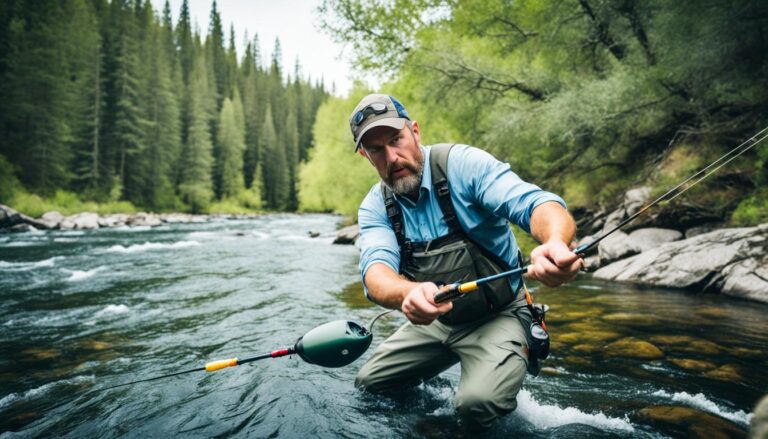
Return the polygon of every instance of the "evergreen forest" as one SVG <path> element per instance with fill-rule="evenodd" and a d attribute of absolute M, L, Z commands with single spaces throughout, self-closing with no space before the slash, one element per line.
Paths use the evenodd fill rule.
<path fill-rule="evenodd" d="M 408 1 L 324 0 L 320 9 L 325 30 L 352 49 L 359 70 L 388 79 L 380 91 L 396 96 L 420 124 L 423 143 L 460 142 L 488 150 L 523 178 L 562 195 L 575 215 L 615 207 L 629 188 L 648 185 L 657 196 L 768 126 L 768 2 L 751 0 L 545 0 L 523 1 L 493 0 L 412 0 Z M 345 121 L 351 108 L 369 91 L 362 83 L 345 99 L 333 97 L 320 108 L 312 158 L 300 171 L 301 206 L 308 209 L 335 210 L 354 217 L 358 203 L 378 178 L 363 157 L 353 155 Z M 768 140 L 744 154 L 665 208 L 669 224 L 677 226 L 684 217 L 741 226 L 768 222 Z M 333 180 L 341 184 L 331 185 L 331 171 L 340 166 L 346 171 Z"/>
<path fill-rule="evenodd" d="M 297 208 L 298 169 L 313 144 L 312 129 L 318 106 L 329 96 L 323 83 L 302 74 L 298 58 L 291 72 L 283 66 L 279 39 L 275 41 L 270 62 L 263 62 L 258 35 L 248 39 L 244 54 L 236 52 L 234 29 L 225 30 L 216 1 L 212 2 L 209 28 L 204 34 L 194 27 L 186 0 L 174 19 L 168 3 L 158 12 L 148 0 L 10 0 L 0 2 L 0 203 L 26 205 L 41 203 L 43 198 L 91 200 L 123 210 L 187 211 L 191 212 L 269 210 L 291 211 Z"/>

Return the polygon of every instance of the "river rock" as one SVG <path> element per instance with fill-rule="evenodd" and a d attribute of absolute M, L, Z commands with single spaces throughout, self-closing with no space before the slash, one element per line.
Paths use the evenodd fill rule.
<path fill-rule="evenodd" d="M 697 360 L 691 359 L 670 359 L 669 361 L 675 365 L 683 369 L 690 371 L 699 372 L 711 370 L 716 368 L 715 364 L 708 361 Z"/>
<path fill-rule="evenodd" d="M 23 223 L 19 223 L 21 224 L 16 224 L 7 229 L 9 232 L 14 233 L 19 233 L 32 232 L 37 230 L 38 229 L 29 224 Z"/>
<path fill-rule="evenodd" d="M 0 204 L 0 228 L 8 228 L 20 222 L 19 213 L 14 209 L 4 205 Z"/>
<path fill-rule="evenodd" d="M 654 248 L 663 243 L 675 241 L 682 239 L 683 234 L 677 230 L 657 228 L 636 229 L 629 234 L 619 231 L 609 236 L 598 245 L 599 253 L 599 262 L 601 265 Z"/>
<path fill-rule="evenodd" d="M 65 219 L 64 215 L 57 211 L 50 211 L 43 214 L 37 221 L 45 224 L 48 229 L 54 229 L 59 228 L 60 223 Z"/>
<path fill-rule="evenodd" d="M 658 347 L 648 342 L 631 337 L 628 337 L 609 344 L 605 346 L 604 353 L 609 356 L 615 356 L 631 358 L 646 359 L 656 359 L 663 358 L 664 354 Z"/>
<path fill-rule="evenodd" d="M 737 383 L 743 381 L 743 377 L 741 373 L 741 369 L 737 365 L 733 364 L 726 364 L 716 369 L 708 371 L 703 375 L 707 377 L 732 383 Z"/>
<path fill-rule="evenodd" d="M 162 220 L 156 215 L 152 213 L 141 212 L 136 214 L 132 215 L 127 219 L 126 224 L 130 226 L 146 226 L 153 227 L 158 226 L 162 224 Z"/>
<path fill-rule="evenodd" d="M 725 419 L 690 407 L 668 406 L 654 406 L 641 409 L 631 417 L 633 421 L 641 423 L 648 423 L 668 431 L 674 432 L 673 437 L 682 437 L 702 439 L 719 439 L 744 438 L 746 431 L 733 422 Z"/>
<path fill-rule="evenodd" d="M 766 395 L 757 404 L 753 412 L 753 417 L 750 423 L 749 439 L 768 439 L 768 395 Z"/>
<path fill-rule="evenodd" d="M 346 227 L 345 227 L 338 231 L 335 239 L 332 244 L 355 244 L 359 236 L 359 226 L 356 224 Z"/>
<path fill-rule="evenodd" d="M 666 243 L 626 259 L 620 260 L 597 270 L 594 274 L 596 278 L 657 286 L 703 290 L 711 289 L 721 291 L 725 294 L 747 298 L 768 303 L 768 223 L 756 227 L 721 229 L 684 240 Z"/>
<path fill-rule="evenodd" d="M 84 212 L 74 215 L 70 216 L 60 223 L 60 228 L 64 229 L 65 222 L 69 227 L 69 223 L 73 224 L 72 229 L 84 230 L 85 229 L 99 229 L 99 216 L 95 213 L 88 212 Z"/>

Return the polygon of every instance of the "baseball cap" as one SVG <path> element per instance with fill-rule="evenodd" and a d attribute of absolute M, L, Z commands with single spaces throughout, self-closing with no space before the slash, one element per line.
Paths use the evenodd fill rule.
<path fill-rule="evenodd" d="M 410 120 L 407 112 L 403 106 L 398 100 L 391 96 L 383 94 L 369 94 L 362 99 L 355 108 L 350 117 L 349 121 L 351 130 L 355 144 L 355 152 L 360 148 L 361 141 L 366 132 L 376 127 L 383 126 L 387 126 L 399 130 L 403 129 L 406 120 Z"/>

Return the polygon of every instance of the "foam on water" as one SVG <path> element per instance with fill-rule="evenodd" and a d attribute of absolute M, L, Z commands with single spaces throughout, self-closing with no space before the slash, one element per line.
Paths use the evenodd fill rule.
<path fill-rule="evenodd" d="M 171 243 L 164 243 L 146 242 L 142 244 L 131 245 L 127 247 L 120 245 L 115 245 L 107 249 L 106 252 L 123 253 L 132 253 L 141 252 L 149 250 L 174 249 L 200 246 L 201 244 L 197 241 L 191 240 L 193 241 L 182 241 Z"/>
<path fill-rule="evenodd" d="M 94 375 L 84 375 L 72 378 L 45 384 L 45 385 L 29 390 L 23 393 L 12 393 L 0 399 L 0 410 L 16 402 L 31 399 L 45 394 L 55 387 L 62 385 L 74 385 L 86 382 L 94 382 Z"/>
<path fill-rule="evenodd" d="M 574 407 L 568 407 L 562 408 L 556 405 L 550 405 L 540 404 L 531 394 L 529 390 L 523 389 L 518 393 L 517 399 L 518 405 L 515 413 L 538 428 L 544 429 L 558 427 L 564 425 L 578 423 L 592 426 L 603 429 L 621 430 L 622 431 L 633 432 L 634 428 L 627 419 L 609 417 L 600 412 L 594 413 L 586 413 Z"/>
<path fill-rule="evenodd" d="M 39 261 L 27 262 L 12 262 L 0 261 L 0 270 L 5 268 L 14 271 L 28 271 L 36 268 L 47 267 L 54 267 L 56 259 L 62 259 L 62 257 L 58 256 Z"/>
<path fill-rule="evenodd" d="M 110 304 L 103 309 L 99 311 L 94 315 L 97 317 L 102 317 L 108 315 L 121 314 L 129 312 L 129 307 L 123 304 L 116 305 Z"/>
<path fill-rule="evenodd" d="M 131 226 L 123 225 L 125 226 L 114 227 L 109 230 L 123 232 L 137 232 L 148 231 L 152 229 L 152 227 L 150 226 Z"/>
<path fill-rule="evenodd" d="M 676 392 L 671 394 L 663 390 L 660 390 L 653 393 L 652 396 L 669 398 L 673 401 L 682 403 L 695 408 L 703 410 L 744 425 L 748 425 L 753 415 L 752 413 L 747 413 L 742 410 L 734 411 L 730 411 L 720 406 L 707 398 L 704 394 L 700 393 L 693 395 L 686 392 Z"/>
<path fill-rule="evenodd" d="M 101 266 L 91 270 L 85 271 L 76 270 L 71 272 L 71 276 L 66 280 L 70 282 L 75 282 L 84 280 L 90 278 L 98 272 L 103 270 L 107 267 Z"/>
<path fill-rule="evenodd" d="M 266 233 L 259 231 L 258 231 L 255 230 L 251 232 L 252 234 L 260 239 L 265 239 L 269 238 L 270 235 Z"/>

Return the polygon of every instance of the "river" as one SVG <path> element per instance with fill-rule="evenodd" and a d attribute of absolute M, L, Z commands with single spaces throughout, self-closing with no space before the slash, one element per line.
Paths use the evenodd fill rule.
<path fill-rule="evenodd" d="M 405 321 L 400 313 L 385 317 L 376 325 L 373 346 L 362 358 L 346 368 L 329 369 L 307 364 L 296 356 L 266 360 L 209 374 L 201 372 L 104 391 L 104 387 L 194 367 L 214 359 L 251 356 L 289 345 L 311 328 L 334 319 L 351 319 L 365 324 L 380 310 L 364 299 L 357 269 L 357 248 L 330 244 L 340 218 L 328 215 L 267 215 L 254 220 L 225 220 L 144 228 L 118 228 L 87 231 L 56 231 L 0 235 L 0 438 L 11 437 L 451 437 L 460 433 L 452 402 L 461 369 L 456 365 L 438 378 L 395 397 L 374 397 L 353 388 L 354 376 L 373 348 Z M 518 398 L 519 409 L 488 434 L 492 437 L 681 437 L 690 434 L 685 416 L 695 416 L 705 428 L 724 428 L 734 436 L 744 435 L 755 403 L 768 389 L 768 306 L 718 296 L 599 283 L 587 275 L 559 289 L 534 288 L 537 299 L 553 307 L 548 317 L 553 350 L 540 377 L 528 377 Z M 651 406 L 674 406 L 693 409 L 670 416 L 643 415 Z"/>

